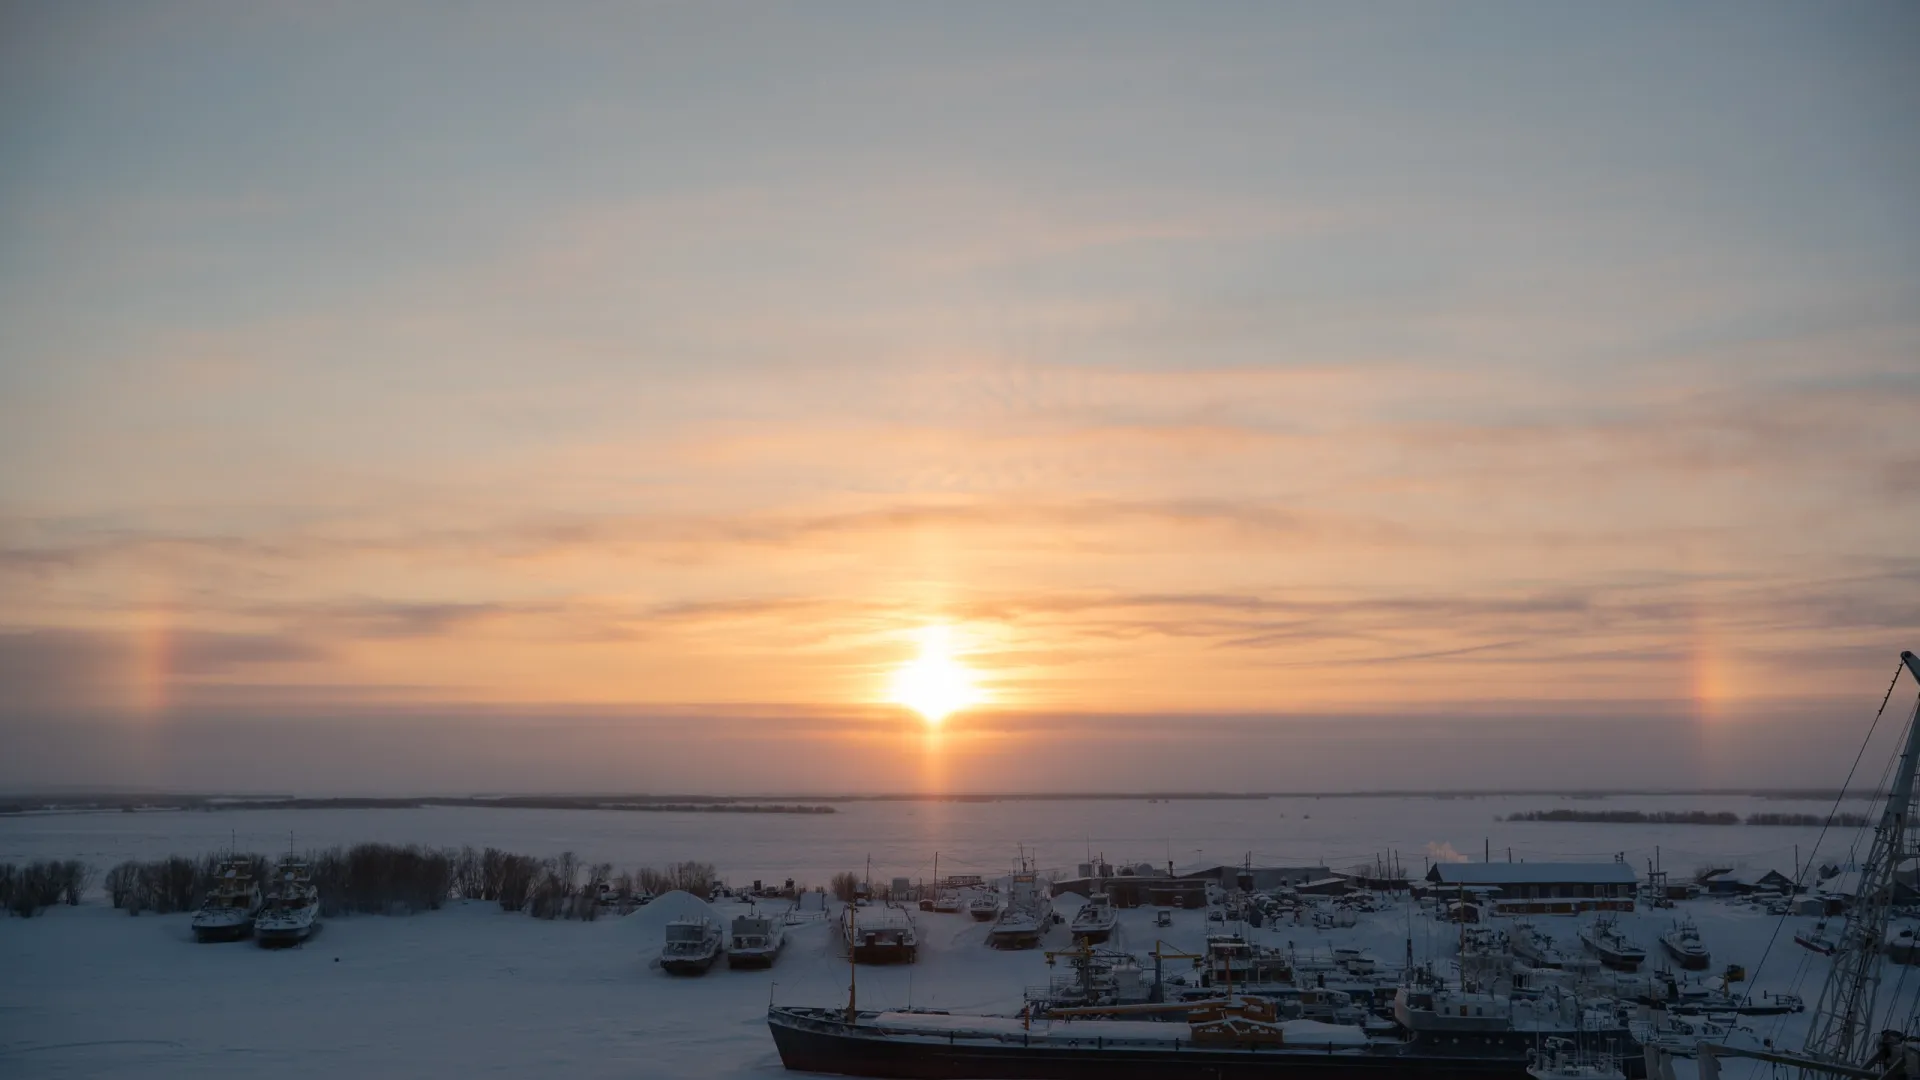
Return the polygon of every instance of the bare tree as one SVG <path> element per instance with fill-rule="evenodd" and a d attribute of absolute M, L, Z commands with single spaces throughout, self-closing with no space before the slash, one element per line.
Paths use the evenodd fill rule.
<path fill-rule="evenodd" d="M 860 876 L 850 871 L 835 873 L 831 879 L 830 890 L 834 896 L 844 902 L 851 903 L 856 899 L 861 882 Z"/>

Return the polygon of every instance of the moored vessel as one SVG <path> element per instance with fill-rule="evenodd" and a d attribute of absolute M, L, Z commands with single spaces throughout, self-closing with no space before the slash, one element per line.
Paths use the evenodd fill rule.
<path fill-rule="evenodd" d="M 734 917 L 731 923 L 726 948 L 729 968 L 761 968 L 773 966 L 784 946 L 785 928 L 784 918 L 771 918 L 754 913 Z"/>
<path fill-rule="evenodd" d="M 1101 944 L 1109 941 L 1116 924 L 1116 914 L 1108 895 L 1104 893 L 1094 893 L 1074 916 L 1070 923 L 1070 929 L 1073 936 L 1090 944 Z"/>
<path fill-rule="evenodd" d="M 665 925 L 665 943 L 659 958 L 661 967 L 667 972 L 675 974 L 700 974 L 710 969 L 723 950 L 722 934 L 714 919 L 705 917 L 676 918 Z"/>
<path fill-rule="evenodd" d="M 1670 957 L 1682 968 L 1690 970 L 1706 970 L 1710 964 L 1710 952 L 1705 946 L 1697 926 L 1690 917 L 1679 922 L 1671 929 L 1661 935 L 1661 944 Z"/>
<path fill-rule="evenodd" d="M 191 924 L 196 941 L 207 942 L 239 940 L 251 932 L 254 918 L 261 906 L 261 893 L 254 880 L 251 860 L 234 858 L 220 864 L 215 883 L 192 918 Z"/>
<path fill-rule="evenodd" d="M 298 944 L 308 939 L 317 928 L 320 903 L 318 890 L 311 881 L 310 870 L 305 861 L 288 855 L 278 863 L 266 893 L 264 903 L 253 922 L 256 941 L 261 947 L 284 947 Z"/>
<path fill-rule="evenodd" d="M 1592 924 L 1580 930 L 1580 937 L 1589 952 L 1593 953 L 1606 967 L 1625 972 L 1636 972 L 1646 957 L 1645 950 L 1624 936 L 1610 916 L 1601 915 Z"/>

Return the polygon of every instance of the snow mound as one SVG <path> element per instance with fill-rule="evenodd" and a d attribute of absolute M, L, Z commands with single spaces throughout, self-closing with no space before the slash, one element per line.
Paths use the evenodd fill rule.
<path fill-rule="evenodd" d="M 687 892 L 677 890 L 663 894 L 618 921 L 623 934 L 627 934 L 636 946 L 645 949 L 659 949 L 663 944 L 666 924 L 676 919 L 704 917 L 712 919 L 725 930 L 725 920 L 714 906 Z"/>

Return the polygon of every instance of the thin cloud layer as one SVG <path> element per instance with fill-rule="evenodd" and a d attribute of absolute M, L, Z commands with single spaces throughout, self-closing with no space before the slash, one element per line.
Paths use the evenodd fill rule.
<path fill-rule="evenodd" d="M 921 626 L 947 622 L 992 700 L 950 723 L 953 776 L 1015 776 L 1014 762 L 1119 724 L 1127 733 L 1100 775 L 1151 776 L 1187 731 L 1275 765 L 1290 755 L 1265 733 L 1353 721 L 1322 763 L 1369 748 L 1385 717 L 1409 748 L 1523 712 L 1587 750 L 1612 744 L 1618 725 L 1758 726 L 1740 769 L 1790 770 L 1786 723 L 1853 702 L 1920 633 L 1920 266 L 1919 174 L 1912 13 L 1529 11 L 1486 13 L 1105 10 L 1098 23 L 1037 9 L 770 11 L 747 23 L 698 8 L 531 15 L 482 4 L 456 30 L 409 12 L 32 10 L 0 17 L 0 437 L 0 713 L 84 780 L 86 729 L 205 732 L 237 724 L 267 748 L 278 716 L 309 726 L 428 714 L 444 739 L 468 716 L 508 743 L 555 725 L 722 715 L 727 738 L 790 737 L 818 765 L 848 742 L 874 770 L 918 724 L 880 702 Z M 1517 757 L 1458 755 L 1460 783 L 1504 773 Z M 452 754 L 446 783 L 481 786 L 493 759 Z M 578 777 L 625 741 L 578 736 Z"/>

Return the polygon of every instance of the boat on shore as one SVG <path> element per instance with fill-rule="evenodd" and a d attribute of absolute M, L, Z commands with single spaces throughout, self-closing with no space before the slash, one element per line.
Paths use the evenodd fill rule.
<path fill-rule="evenodd" d="M 860 909 L 849 906 L 845 929 L 850 958 L 855 964 L 883 964 L 914 963 L 917 957 L 917 931 L 909 914 L 903 909 L 887 906 Z"/>
<path fill-rule="evenodd" d="M 1508 947 L 1515 956 L 1536 968 L 1559 969 L 1565 965 L 1566 959 L 1551 936 L 1537 928 L 1530 921 L 1518 920 L 1508 933 Z"/>
<path fill-rule="evenodd" d="M 1220 1080 L 1358 1080 L 1517 1080 L 1524 1076 L 1532 1043 L 1520 1038 L 1513 1047 L 1490 1052 L 1480 1046 L 1371 1035 L 1359 1027 L 1306 1020 L 1280 1020 L 1273 1004 L 1254 997 L 1198 1003 L 1181 1022 L 1131 1018 L 1135 1012 L 1167 1012 L 1167 1006 L 1119 1007 L 1100 1011 L 1130 1018 L 1044 1019 L 954 1014 L 934 1011 L 856 1012 L 840 1008 L 770 1007 L 767 1022 L 783 1064 L 789 1070 L 912 1080 L 1162 1080 L 1168 1077 L 1203 1076 Z"/>
<path fill-rule="evenodd" d="M 254 920 L 262 905 L 261 891 L 254 880 L 251 862 L 245 859 L 229 859 L 219 865 L 215 883 L 192 918 L 191 927 L 197 942 L 239 941 L 251 932 Z"/>
<path fill-rule="evenodd" d="M 1710 965 L 1710 952 L 1705 946 L 1697 926 L 1690 917 L 1679 922 L 1671 929 L 1661 935 L 1661 943 L 1664 949 L 1680 968 L 1691 970 L 1706 970 Z"/>
<path fill-rule="evenodd" d="M 1070 929 L 1073 936 L 1090 944 L 1101 944 L 1108 941 L 1116 925 L 1117 917 L 1109 896 L 1104 893 L 1094 893 L 1074 916 L 1070 923 Z"/>
<path fill-rule="evenodd" d="M 982 922 L 993 922 L 1000 913 L 1000 899 L 997 893 L 991 890 L 978 892 L 966 905 L 968 912 L 974 920 Z"/>
<path fill-rule="evenodd" d="M 256 943 L 263 948 L 294 946 L 306 941 L 317 929 L 320 903 L 318 889 L 312 884 L 309 865 L 298 857 L 288 856 L 279 861 L 265 895 L 264 903 L 253 922 Z"/>
<path fill-rule="evenodd" d="M 1038 886 L 1035 874 L 1028 868 L 1011 876 L 1006 904 L 988 935 L 988 945 L 1003 949 L 1030 949 L 1038 946 L 1053 918 L 1051 901 Z"/>
<path fill-rule="evenodd" d="M 1602 916 L 1580 931 L 1580 937 L 1588 951 L 1594 954 L 1605 967 L 1624 972 L 1635 972 L 1646 959 L 1646 951 L 1623 935 L 1612 918 Z"/>
<path fill-rule="evenodd" d="M 772 966 L 776 961 L 784 945 L 785 922 L 783 918 L 777 919 L 751 913 L 734 917 L 730 925 L 726 951 L 729 968 L 763 968 Z"/>
<path fill-rule="evenodd" d="M 665 943 L 660 956 L 660 967 L 671 974 L 702 974 L 711 968 L 723 950 L 723 940 L 719 927 L 713 919 L 705 917 L 676 918 L 665 925 Z"/>

